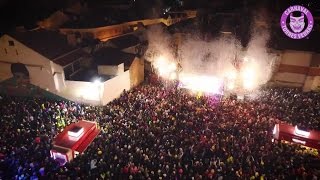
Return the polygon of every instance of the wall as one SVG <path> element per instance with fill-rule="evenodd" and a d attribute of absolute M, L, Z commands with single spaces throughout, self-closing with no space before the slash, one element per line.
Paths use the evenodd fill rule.
<path fill-rule="evenodd" d="M 75 81 L 65 81 L 66 85 L 65 89 L 57 94 L 58 95 L 65 98 L 76 102 L 95 105 L 104 105 L 115 99 L 119 97 L 123 90 L 130 90 L 130 82 L 129 71 L 126 71 L 111 79 L 100 84 L 96 84 L 91 82 Z"/>
<path fill-rule="evenodd" d="M 315 90 L 319 86 L 320 68 L 319 66 L 320 62 L 320 55 L 312 52 L 296 51 L 282 51 L 281 56 L 280 62 L 276 66 L 276 70 L 272 79 L 274 84 L 284 86 L 298 87 L 302 87 L 304 91 L 308 91 Z"/>
<path fill-rule="evenodd" d="M 313 76 L 307 76 L 304 83 L 303 88 L 304 91 L 309 91 L 313 89 L 314 88 L 314 84 L 313 86 L 315 79 L 315 77 Z"/>
<path fill-rule="evenodd" d="M 320 92 L 320 76 L 316 76 L 315 75 L 314 80 L 312 84 L 311 89 L 316 91 Z"/>
<path fill-rule="evenodd" d="M 130 71 L 130 87 L 134 87 L 138 85 L 144 81 L 144 60 L 136 57 L 131 65 L 129 69 Z"/>
<path fill-rule="evenodd" d="M 284 51 L 282 55 L 282 59 L 281 63 L 284 64 L 300 66 L 309 66 L 313 55 L 314 54 L 310 52 L 298 51 Z"/>
<path fill-rule="evenodd" d="M 19 42 L 7 35 L 5 35 L 0 38 L 0 60 L 1 64 L 0 65 L 1 75 L 0 80 L 2 81 L 8 78 L 12 77 L 11 70 L 11 63 L 20 63 L 25 64 L 29 72 L 30 80 L 31 83 L 43 89 L 47 89 L 51 91 L 57 91 L 55 86 L 53 74 L 51 66 L 50 61 L 41 55 Z M 10 40 L 14 42 L 14 46 L 9 46 L 8 41 Z M 7 52 L 6 54 L 5 49 Z"/>
<path fill-rule="evenodd" d="M 283 51 L 281 55 L 281 60 L 279 65 L 278 66 L 278 71 L 274 74 L 273 79 L 277 85 L 282 85 L 298 87 L 303 87 L 306 79 L 307 77 L 308 70 L 312 57 L 312 53 L 308 52 L 298 51 Z"/>
<path fill-rule="evenodd" d="M 124 72 L 124 63 L 121 64 L 117 66 L 115 64 L 114 66 L 108 65 L 99 65 L 98 68 L 98 74 L 105 75 L 117 75 Z"/>
<path fill-rule="evenodd" d="M 57 92 L 59 92 L 65 88 L 66 86 L 65 81 L 65 77 L 63 68 L 59 65 L 56 64 L 51 61 L 50 60 L 50 64 L 52 69 L 54 80 L 55 85 Z"/>
<path fill-rule="evenodd" d="M 76 102 L 90 104 L 96 105 L 100 105 L 101 103 L 101 98 L 103 90 L 103 83 L 99 84 L 96 84 L 91 82 L 75 81 L 71 81 L 67 80 L 66 82 L 65 80 L 66 87 L 62 91 L 58 93 L 58 95 L 65 98 Z"/>
<path fill-rule="evenodd" d="M 279 71 L 274 77 L 275 80 L 277 84 L 282 85 L 286 85 L 290 86 L 290 84 L 295 87 L 302 87 L 304 84 L 306 77 L 306 75 L 298 74 L 289 73 L 283 72 L 279 73 Z"/>
<path fill-rule="evenodd" d="M 310 66 L 313 67 L 320 67 L 320 54 L 313 54 L 312 60 Z"/>
<path fill-rule="evenodd" d="M 11 72 L 11 64 L 9 63 L 4 63 L 0 62 L 0 82 L 10 78 L 14 76 L 13 75 Z M 1 53 L 0 55 L 1 57 Z"/>
<path fill-rule="evenodd" d="M 128 70 L 109 80 L 104 83 L 104 90 L 102 100 L 102 104 L 104 105 L 119 97 L 123 91 L 124 90 L 129 90 L 130 88 L 130 77 L 129 70 Z"/>

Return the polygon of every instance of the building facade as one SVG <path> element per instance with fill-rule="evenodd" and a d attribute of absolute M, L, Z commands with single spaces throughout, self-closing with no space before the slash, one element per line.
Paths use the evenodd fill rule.
<path fill-rule="evenodd" d="M 23 32 L 16 34 L 5 35 L 0 38 L 0 83 L 12 79 L 18 80 L 17 84 L 22 83 L 31 84 L 48 92 L 69 100 L 84 103 L 99 105 L 104 105 L 113 100 L 114 98 L 119 97 L 123 90 L 128 90 L 142 82 L 144 78 L 144 67 L 140 59 L 133 55 L 127 69 L 123 69 L 109 78 L 102 78 L 98 83 L 79 79 L 75 80 L 74 76 L 81 74 L 84 62 L 92 61 L 91 56 L 80 48 L 73 46 L 68 43 L 67 37 L 55 31 L 38 30 L 33 32 Z M 108 74 L 112 68 L 103 71 L 99 68 L 92 70 L 98 72 L 100 69 L 101 73 L 97 73 L 97 77 L 103 77 L 103 73 Z M 119 66 L 113 64 L 111 66 Z"/>
<path fill-rule="evenodd" d="M 320 55 L 319 53 L 303 51 L 285 50 L 283 51 L 279 51 L 279 59 L 275 68 L 274 72 L 273 77 L 270 82 L 271 84 L 276 85 L 302 88 L 305 91 L 315 91 L 319 90 L 320 86 Z"/>

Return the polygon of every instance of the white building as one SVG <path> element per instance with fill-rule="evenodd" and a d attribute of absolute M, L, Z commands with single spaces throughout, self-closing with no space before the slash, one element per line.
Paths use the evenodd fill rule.
<path fill-rule="evenodd" d="M 84 81 L 81 79 L 74 80 L 86 67 L 91 61 L 90 55 L 80 48 L 70 45 L 66 36 L 54 31 L 49 31 L 40 29 L 35 31 L 18 32 L 13 34 L 9 34 L 3 35 L 0 39 L 0 82 L 10 79 L 19 79 L 19 82 L 28 82 L 52 93 L 67 99 L 84 103 L 99 104 L 105 104 L 117 97 L 125 90 L 129 90 L 133 84 L 139 84 L 130 82 L 130 75 L 135 75 L 129 72 L 134 71 L 136 67 L 143 73 L 143 64 L 140 66 L 134 66 L 134 62 L 140 62 L 140 59 L 133 57 L 132 64 L 128 70 L 124 70 L 109 78 L 101 78 L 102 82 L 98 83 L 94 83 L 89 81 Z M 143 81 L 140 75 L 139 83 Z M 108 62 L 110 59 L 106 59 Z"/>

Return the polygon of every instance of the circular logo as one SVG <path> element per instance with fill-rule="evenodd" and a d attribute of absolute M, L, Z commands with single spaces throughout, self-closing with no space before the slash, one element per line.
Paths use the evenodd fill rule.
<path fill-rule="evenodd" d="M 314 24 L 314 20 L 313 17 L 311 13 L 308 9 L 304 7 L 299 5 L 294 5 L 296 6 L 291 6 L 284 11 L 281 17 L 280 24 L 281 27 L 284 33 L 289 37 L 293 39 L 302 39 L 306 37 L 312 30 Z M 289 16 L 289 23 L 286 22 Z M 294 13 L 299 13 L 295 15 L 294 14 Z M 289 28 L 287 25 L 289 24 Z M 304 18 L 307 17 L 307 19 Z"/>

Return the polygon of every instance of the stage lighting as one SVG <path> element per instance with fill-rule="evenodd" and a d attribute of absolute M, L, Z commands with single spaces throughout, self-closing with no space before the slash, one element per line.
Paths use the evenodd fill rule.
<path fill-rule="evenodd" d="M 93 84 L 97 86 L 101 85 L 101 83 L 102 83 L 100 78 L 97 78 L 93 80 Z"/>
<path fill-rule="evenodd" d="M 254 83 L 252 81 L 248 80 L 246 81 L 244 81 L 243 84 L 244 89 L 249 90 L 255 89 L 254 88 Z"/>

